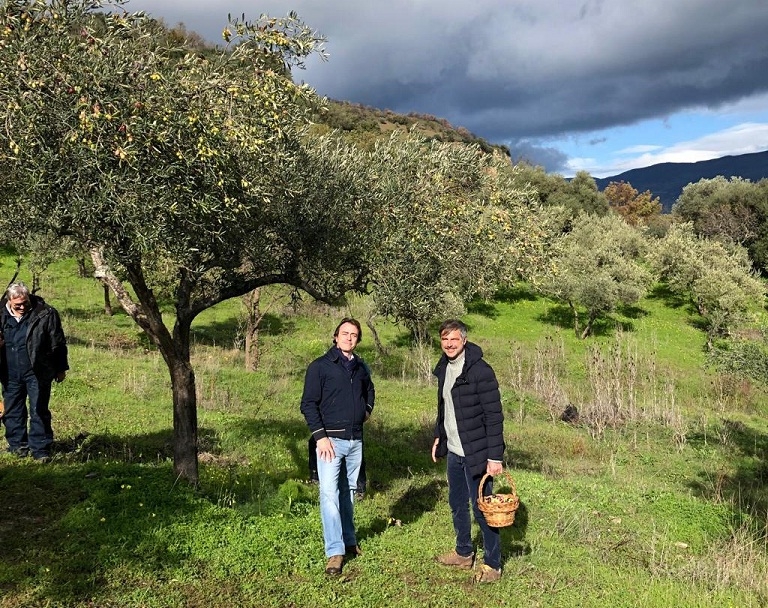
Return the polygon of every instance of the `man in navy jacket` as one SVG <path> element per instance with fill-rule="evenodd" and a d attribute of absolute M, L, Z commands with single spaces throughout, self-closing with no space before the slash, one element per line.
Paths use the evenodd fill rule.
<path fill-rule="evenodd" d="M 360 555 L 353 518 L 354 495 L 362 459 L 363 443 L 363 425 L 373 410 L 375 398 L 374 386 L 368 368 L 353 351 L 362 337 L 361 325 L 356 319 L 344 318 L 334 332 L 334 344 L 325 355 L 313 361 L 307 369 L 301 404 L 301 411 L 317 444 L 320 508 L 327 562 L 325 572 L 330 575 L 341 574 L 345 553 Z"/>
<path fill-rule="evenodd" d="M 30 451 L 36 460 L 44 461 L 49 460 L 53 434 L 49 405 L 52 383 L 63 381 L 69 368 L 67 344 L 58 312 L 41 298 L 30 293 L 28 288 L 22 283 L 15 283 L 9 286 L 0 304 L 0 379 L 2 383 L 5 406 L 4 422 L 10 451 L 20 456 L 26 456 Z"/>
<path fill-rule="evenodd" d="M 489 526 L 477 505 L 479 482 L 486 473 L 493 476 L 503 473 L 502 460 L 505 447 L 503 436 L 503 417 L 499 387 L 494 371 L 483 359 L 482 349 L 477 345 L 467 341 L 467 328 L 460 320 L 447 320 L 438 328 L 443 354 L 434 371 L 438 379 L 438 410 L 432 454 L 433 461 L 447 456 L 447 474 L 449 489 L 449 499 L 456 536 L 455 549 L 436 558 L 440 564 L 471 570 L 475 561 L 471 535 L 470 503 L 483 537 L 484 562 L 474 577 L 476 582 L 492 582 L 501 578 L 500 530 Z M 483 490 L 486 495 L 492 492 L 491 483 Z"/>

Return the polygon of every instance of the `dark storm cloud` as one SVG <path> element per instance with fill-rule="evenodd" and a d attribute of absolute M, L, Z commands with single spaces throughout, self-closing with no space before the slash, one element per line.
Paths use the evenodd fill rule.
<path fill-rule="evenodd" d="M 640 1 L 496 0 L 391 0 L 385 3 L 372 0 L 293 0 L 268 0 L 258 3 L 258 10 L 279 16 L 295 9 L 306 23 L 327 37 L 328 62 L 313 61 L 297 78 L 308 82 L 323 95 L 400 112 L 422 112 L 440 116 L 494 142 L 534 140 L 622 125 L 691 108 L 714 107 L 768 91 L 768 12 L 764 0 L 644 0 Z M 180 21 L 217 43 L 228 13 L 259 17 L 250 10 L 251 3 L 240 0 L 211 3 L 207 0 L 131 0 L 129 9 L 145 9 L 172 24 Z"/>
<path fill-rule="evenodd" d="M 547 172 L 554 173 L 561 173 L 567 170 L 568 156 L 556 148 L 539 145 L 529 141 L 522 140 L 509 144 L 510 156 L 515 163 L 523 161 L 535 166 L 542 166 Z"/>

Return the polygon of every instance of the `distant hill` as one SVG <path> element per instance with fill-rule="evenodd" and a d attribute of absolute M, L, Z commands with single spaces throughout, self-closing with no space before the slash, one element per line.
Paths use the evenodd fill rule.
<path fill-rule="evenodd" d="M 337 129 L 355 138 L 360 144 L 369 144 L 395 130 L 415 130 L 428 138 L 441 141 L 471 143 L 488 152 L 498 150 L 509 156 L 510 152 L 506 146 L 493 144 L 473 134 L 463 127 L 455 127 L 445 120 L 431 115 L 415 113 L 403 114 L 344 101 L 328 100 L 326 109 L 316 116 L 316 121 L 326 128 Z M 687 184 L 721 175 L 727 178 L 740 177 L 756 182 L 768 176 L 768 151 L 724 157 L 693 163 L 662 163 L 643 168 L 630 170 L 607 178 L 595 178 L 596 184 L 601 191 L 611 182 L 625 181 L 641 193 L 647 190 L 660 199 L 664 212 L 668 213 Z"/>
<path fill-rule="evenodd" d="M 641 193 L 648 190 L 655 196 L 659 197 L 665 213 L 669 212 L 685 186 L 700 180 L 722 176 L 727 178 L 740 177 L 755 182 L 768 177 L 768 151 L 726 157 L 692 163 L 661 163 L 643 168 L 630 170 L 614 176 L 594 179 L 601 191 L 611 182 L 625 181 Z"/>
<path fill-rule="evenodd" d="M 486 152 L 497 150 L 509 156 L 510 152 L 506 146 L 493 144 L 461 127 L 455 127 L 446 120 L 432 115 L 416 113 L 402 114 L 350 102 L 334 100 L 328 100 L 327 108 L 316 117 L 317 122 L 334 129 L 353 135 L 358 141 L 371 143 L 382 136 L 386 136 L 396 130 L 415 130 L 426 138 L 446 142 L 459 142 L 477 145 Z"/>

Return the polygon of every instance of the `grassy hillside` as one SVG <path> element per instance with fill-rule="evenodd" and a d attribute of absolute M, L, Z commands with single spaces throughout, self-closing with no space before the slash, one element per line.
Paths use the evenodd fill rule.
<path fill-rule="evenodd" d="M 437 346 L 423 352 L 411 350 L 407 334 L 393 324 L 376 325 L 387 353 L 377 353 L 368 330 L 358 351 L 372 364 L 378 402 L 365 439 L 371 490 L 355 511 L 363 554 L 351 561 L 339 579 L 326 578 L 316 488 L 305 484 L 307 429 L 298 409 L 305 366 L 328 347 L 333 326 L 344 313 L 362 317 L 366 302 L 355 299 L 345 311 L 305 302 L 292 309 L 276 288 L 263 296 L 269 311 L 261 334 L 262 364 L 258 373 L 244 372 L 239 302 L 231 301 L 203 314 L 194 325 L 201 447 L 201 486 L 196 490 L 174 481 L 170 457 L 171 399 L 165 364 L 125 314 L 103 315 L 101 287 L 93 280 L 77 278 L 73 262 L 58 263 L 43 276 L 41 294 L 60 310 L 69 337 L 72 370 L 66 382 L 54 387 L 52 402 L 58 451 L 46 465 L 0 454 L 0 608 L 39 606 L 115 607 L 320 606 L 763 606 L 768 600 L 766 460 L 768 399 L 762 389 L 706 368 L 702 336 L 690 311 L 670 304 L 662 290 L 600 328 L 594 341 L 578 341 L 571 330 L 565 310 L 520 288 L 489 304 L 477 303 L 466 317 L 471 339 L 481 345 L 501 381 L 505 413 L 506 461 L 522 501 L 514 526 L 503 529 L 504 578 L 494 586 L 472 587 L 467 573 L 444 570 L 432 558 L 453 546 L 443 466 L 428 458 L 436 396 L 429 374 L 440 353 Z M 564 424 L 558 418 L 567 402 L 579 407 L 581 423 Z M 11 259 L 6 257 L 0 270 L 10 277 Z"/>
<path fill-rule="evenodd" d="M 477 145 L 487 153 L 497 149 L 509 156 L 508 148 L 502 145 L 492 144 L 461 127 L 455 127 L 446 120 L 432 115 L 416 113 L 402 114 L 344 101 L 329 100 L 324 109 L 316 115 L 317 127 L 321 131 L 325 129 L 335 129 L 345 133 L 363 144 L 370 144 L 378 138 L 389 135 L 396 130 L 409 131 L 414 130 L 426 138 L 446 142 L 459 142 Z"/>

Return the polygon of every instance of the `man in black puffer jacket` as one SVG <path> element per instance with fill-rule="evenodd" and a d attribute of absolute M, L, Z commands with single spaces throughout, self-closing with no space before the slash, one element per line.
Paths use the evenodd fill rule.
<path fill-rule="evenodd" d="M 477 504 L 479 482 L 486 473 L 492 476 L 499 475 L 503 470 L 502 460 L 505 447 L 503 436 L 503 416 L 498 383 L 493 369 L 483 359 L 482 349 L 477 345 L 467 341 L 467 328 L 460 320 L 448 320 L 441 324 L 439 332 L 443 354 L 434 371 L 438 379 L 438 410 L 432 454 L 433 461 L 447 456 L 447 474 L 449 489 L 449 499 L 456 536 L 456 549 L 437 557 L 439 564 L 472 570 L 474 562 L 474 551 L 471 538 L 470 504 L 483 535 L 484 562 L 474 578 L 477 583 L 497 581 L 501 576 L 501 558 L 499 530 L 488 525 Z M 487 484 L 483 495 L 492 493 L 492 484 Z"/>

